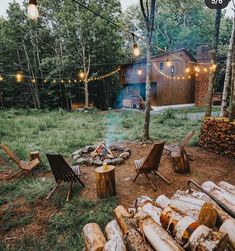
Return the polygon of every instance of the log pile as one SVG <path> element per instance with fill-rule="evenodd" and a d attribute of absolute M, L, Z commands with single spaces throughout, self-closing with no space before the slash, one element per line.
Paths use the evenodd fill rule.
<path fill-rule="evenodd" d="M 217 118 L 205 117 L 201 129 L 199 141 L 200 146 L 204 149 L 210 151 L 211 151 L 217 154 L 224 154 L 230 157 L 235 158 L 235 123 L 231 123 L 227 120 L 229 119 L 221 118 Z"/>
<path fill-rule="evenodd" d="M 120 205 L 114 209 L 114 213 L 115 219 L 108 224 L 105 228 L 104 235 L 96 223 L 91 223 L 85 226 L 83 230 L 86 251 L 95 251 L 99 250 L 112 251 L 150 251 L 154 250 L 161 251 L 181 251 L 185 250 L 194 251 L 212 251 L 235 250 L 235 219 L 229 214 L 222 209 L 204 193 L 195 190 L 191 195 L 188 191 L 177 191 L 171 199 L 163 195 L 158 196 L 155 201 L 146 196 L 142 196 L 136 199 L 133 206 L 127 209 Z M 235 213 L 235 186 L 223 181 L 217 185 L 209 180 L 201 185 L 207 192 L 215 197 Z"/>

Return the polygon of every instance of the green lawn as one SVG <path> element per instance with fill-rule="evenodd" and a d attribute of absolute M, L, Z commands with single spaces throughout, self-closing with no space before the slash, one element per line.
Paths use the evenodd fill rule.
<path fill-rule="evenodd" d="M 84 146 L 97 143 L 101 141 L 112 142 L 141 139 L 143 128 L 143 113 L 135 112 L 112 111 L 106 112 L 91 111 L 82 113 L 78 112 L 52 111 L 22 110 L 13 110 L 0 111 L 0 143 L 5 143 L 23 159 L 28 159 L 28 151 L 35 150 L 40 151 L 42 158 L 42 164 L 34 176 L 30 178 L 20 179 L 14 182 L 0 182 L 0 212 L 4 206 L 3 218 L 0 214 L 0 234 L 5 234 L 15 228 L 21 228 L 28 224 L 34 223 L 37 213 L 39 209 L 47 211 L 49 207 L 60 212 L 50 217 L 45 227 L 45 234 L 31 238 L 27 235 L 22 239 L 7 243 L 3 241 L 0 244 L 0 250 L 82 250 L 83 243 L 81 233 L 82 228 L 87 222 L 95 221 L 103 227 L 111 218 L 113 209 L 117 203 L 115 198 L 102 201 L 77 200 L 77 196 L 73 196 L 70 203 L 65 204 L 64 200 L 66 191 L 62 189 L 52 197 L 48 205 L 40 203 L 44 198 L 53 185 L 53 180 L 49 178 L 45 179 L 41 177 L 41 173 L 50 170 L 44 153 L 51 151 L 60 153 L 69 158 L 72 152 Z M 151 116 L 150 134 L 152 139 L 162 139 L 168 142 L 172 142 L 182 138 L 185 134 L 191 130 L 199 131 L 200 125 L 200 121 L 190 121 L 186 119 L 176 119 L 174 115 L 176 112 L 168 111 L 161 114 Z M 23 205 L 30 210 L 27 214 L 18 214 L 16 209 Z M 198 141 L 197 135 L 191 142 L 192 145 L 196 145 Z M 11 169 L 15 168 L 13 164 L 8 162 Z M 4 154 L 0 150 L 0 154 L 8 161 Z M 0 171 L 4 171 L 6 167 L 0 167 Z"/>

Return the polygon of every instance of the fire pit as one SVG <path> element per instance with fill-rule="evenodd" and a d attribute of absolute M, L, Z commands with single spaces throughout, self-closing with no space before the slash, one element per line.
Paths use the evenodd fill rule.
<path fill-rule="evenodd" d="M 97 146 L 88 146 L 84 148 L 78 150 L 73 153 L 72 154 L 73 159 L 76 160 L 76 164 L 93 165 L 99 166 L 105 163 L 106 163 L 110 165 L 118 165 L 123 164 L 125 160 L 129 158 L 131 152 L 129 148 L 122 146 L 115 145 L 113 144 L 108 146 L 104 143 L 101 144 Z"/>

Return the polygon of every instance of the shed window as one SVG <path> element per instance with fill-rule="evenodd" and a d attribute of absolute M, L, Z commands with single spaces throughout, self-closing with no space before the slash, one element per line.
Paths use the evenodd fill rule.
<path fill-rule="evenodd" d="M 160 62 L 160 71 L 164 71 L 164 62 Z"/>

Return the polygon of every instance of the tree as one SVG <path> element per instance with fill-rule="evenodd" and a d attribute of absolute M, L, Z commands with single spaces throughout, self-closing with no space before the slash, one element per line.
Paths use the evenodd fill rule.
<path fill-rule="evenodd" d="M 235 14 L 233 20 L 233 25 L 232 32 L 230 40 L 229 47 L 227 55 L 226 71 L 225 76 L 223 92 L 221 109 L 220 113 L 220 117 L 227 117 L 228 111 L 227 111 L 229 104 L 228 96 L 229 94 L 229 87 L 231 83 L 231 77 L 232 59 L 232 55 L 235 45 Z"/>
<path fill-rule="evenodd" d="M 220 31 L 221 15 L 221 9 L 217 9 L 216 12 L 215 22 L 214 29 L 214 36 L 213 47 L 213 51 L 211 51 L 212 63 L 214 65 L 216 65 L 218 56 L 218 51 L 219 35 Z M 208 89 L 207 98 L 207 107 L 205 115 L 206 117 L 210 117 L 211 116 L 213 93 L 214 83 L 216 76 L 217 71 L 218 73 L 218 67 L 212 67 L 214 68 L 210 70 L 209 77 Z"/>
<path fill-rule="evenodd" d="M 140 3 L 141 9 L 144 19 L 147 31 L 146 38 L 146 92 L 145 111 L 144 132 L 144 140 L 148 140 L 149 138 L 149 134 L 150 114 L 150 105 L 151 85 L 152 64 L 151 57 L 151 48 L 153 32 L 155 20 L 156 10 L 156 0 L 148 0 L 145 2 L 143 0 L 140 0 Z"/>

